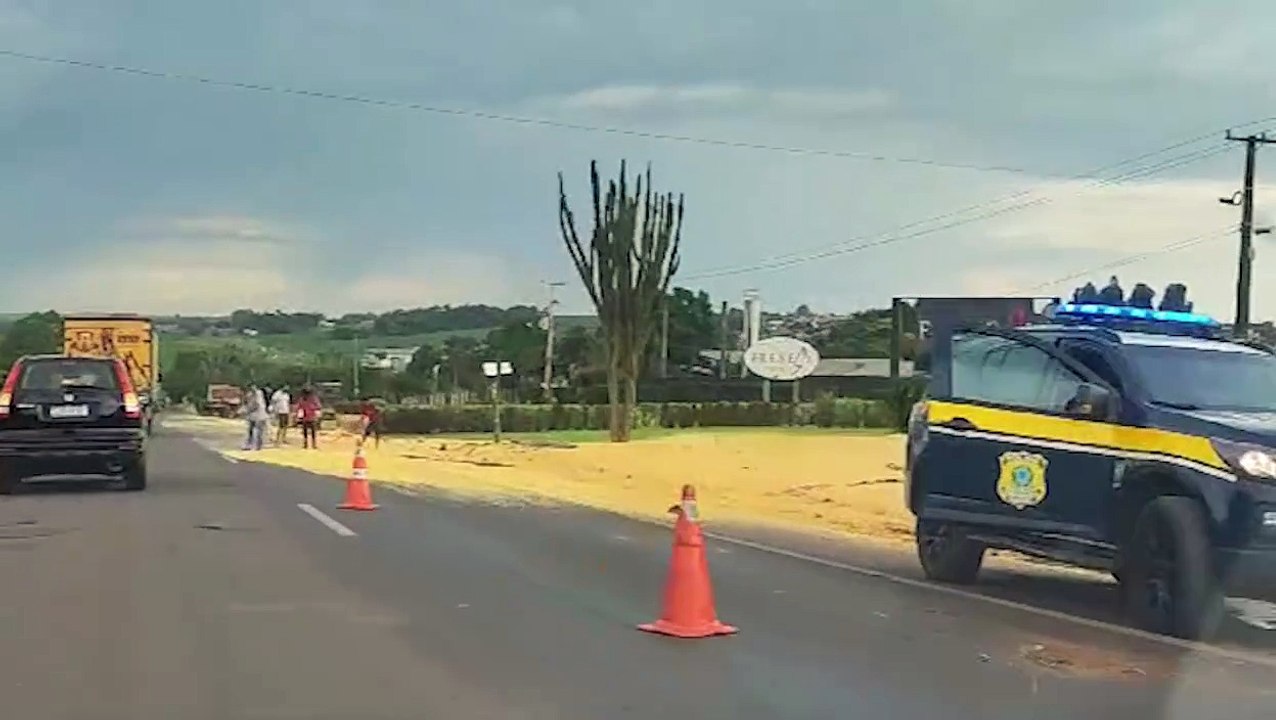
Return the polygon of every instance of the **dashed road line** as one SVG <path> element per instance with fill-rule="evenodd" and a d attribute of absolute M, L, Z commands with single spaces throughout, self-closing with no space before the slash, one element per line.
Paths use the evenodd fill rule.
<path fill-rule="evenodd" d="M 344 537 L 354 537 L 358 535 L 355 532 L 343 524 L 324 513 L 308 503 L 298 503 L 297 507 L 304 512 L 331 530 L 338 535 Z"/>

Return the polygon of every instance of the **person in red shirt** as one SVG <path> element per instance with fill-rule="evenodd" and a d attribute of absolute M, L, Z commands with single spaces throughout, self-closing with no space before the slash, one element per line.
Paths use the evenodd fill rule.
<path fill-rule="evenodd" d="M 303 438 L 303 448 L 317 449 L 317 432 L 322 410 L 322 406 L 319 398 L 312 388 L 306 386 L 303 390 L 297 406 L 297 417 L 301 425 Z"/>
<path fill-rule="evenodd" d="M 366 440 L 371 436 L 375 438 L 375 447 L 379 448 L 381 440 L 382 428 L 382 411 L 373 400 L 369 399 L 364 402 L 361 414 L 363 427 L 363 431 L 361 443 L 366 443 Z"/>

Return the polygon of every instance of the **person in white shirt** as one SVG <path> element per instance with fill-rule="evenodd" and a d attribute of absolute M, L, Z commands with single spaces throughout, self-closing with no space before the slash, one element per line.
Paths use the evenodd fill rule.
<path fill-rule="evenodd" d="M 276 422 L 276 444 L 281 445 L 286 444 L 286 433 L 291 417 L 291 397 L 285 385 L 274 391 L 269 401 L 270 411 Z"/>
<path fill-rule="evenodd" d="M 243 410 L 249 427 L 248 441 L 244 450 L 261 450 L 264 438 L 265 430 L 268 424 L 269 416 L 264 395 L 261 389 L 254 384 L 250 384 L 246 396 Z"/>

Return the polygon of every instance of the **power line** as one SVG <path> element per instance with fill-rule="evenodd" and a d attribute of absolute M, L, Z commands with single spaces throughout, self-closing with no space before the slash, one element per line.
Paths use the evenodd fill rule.
<path fill-rule="evenodd" d="M 876 153 L 781 145 L 711 137 L 674 134 L 623 127 L 590 125 L 537 117 L 513 115 L 485 111 L 316 90 L 279 85 L 223 79 L 138 67 L 35 54 L 0 48 L 0 57 L 157 79 L 195 83 L 209 86 L 272 94 L 287 95 L 472 119 L 663 141 L 695 144 L 805 156 L 816 156 L 915 165 L 946 169 L 1052 177 L 1064 176 L 1019 167 L 953 162 L 917 157 L 893 156 Z"/>
<path fill-rule="evenodd" d="M 1238 226 L 1233 223 L 1224 228 L 1177 241 L 1153 250 L 1125 256 L 1113 262 L 1093 267 L 1029 287 L 1016 290 L 1011 294 L 1024 294 L 1043 290 L 1062 283 L 1091 277 L 1096 273 L 1121 267 L 1140 261 L 1186 249 L 1210 241 L 1224 238 L 1235 232 Z"/>
<path fill-rule="evenodd" d="M 699 136 L 690 136 L 619 127 L 598 126 L 533 117 L 513 115 L 285 86 L 223 79 L 138 67 L 35 54 L 0 48 L 0 57 L 165 80 L 180 81 L 247 91 L 286 95 L 482 120 L 666 141 L 802 155 L 921 165 L 949 169 L 1020 174 L 1076 180 L 1092 179 L 1095 175 L 1195 144 L 1214 136 L 1213 132 L 1197 136 L 1075 176 L 1063 176 L 1015 167 L 947 162 L 924 158 L 890 156 L 873 153 L 777 145 Z M 855 245 L 856 239 L 835 243 L 838 249 L 795 256 L 784 256 L 752 266 L 703 273 L 687 279 L 714 277 L 778 268 L 902 241 L 1049 202 L 1049 198 L 1039 198 L 961 220 L 903 235 L 881 238 Z M 1099 184 L 1114 184 L 1155 174 L 1219 154 L 1227 146 L 1194 152 L 1134 170 L 1110 179 L 1096 179 Z M 901 226 L 896 231 L 927 224 L 1031 195 L 1031 188 L 1007 196 Z M 1270 117 L 1233 126 L 1241 128 L 1276 120 Z"/>
<path fill-rule="evenodd" d="M 1050 197 L 1038 197 L 1007 206 L 986 211 L 970 217 L 959 217 L 973 211 L 991 208 L 1015 198 L 1030 197 L 1034 191 L 1028 189 L 991 201 L 979 203 L 948 213 L 904 224 L 891 231 L 860 236 L 808 251 L 777 256 L 752 264 L 711 270 L 687 276 L 683 280 L 701 280 L 783 268 L 891 244 L 978 222 L 1010 213 L 1049 203 Z M 1110 179 L 1094 179 L 1095 187 L 1108 186 L 1146 177 L 1220 154 L 1229 148 L 1225 143 L 1218 146 L 1187 153 L 1153 165 L 1130 171 Z M 900 234 L 902 231 L 955 217 L 956 218 L 937 226 Z M 1095 188 L 1080 188 L 1074 195 Z M 1178 143 L 1168 148 L 1182 147 L 1184 143 Z M 1106 167 L 1118 167 L 1121 162 Z"/>

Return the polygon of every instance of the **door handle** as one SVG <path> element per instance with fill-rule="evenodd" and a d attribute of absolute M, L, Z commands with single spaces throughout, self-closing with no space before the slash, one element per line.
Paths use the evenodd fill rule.
<path fill-rule="evenodd" d="M 937 425 L 941 427 L 958 430 L 976 430 L 977 426 L 967 418 L 961 417 L 956 417 Z"/>

